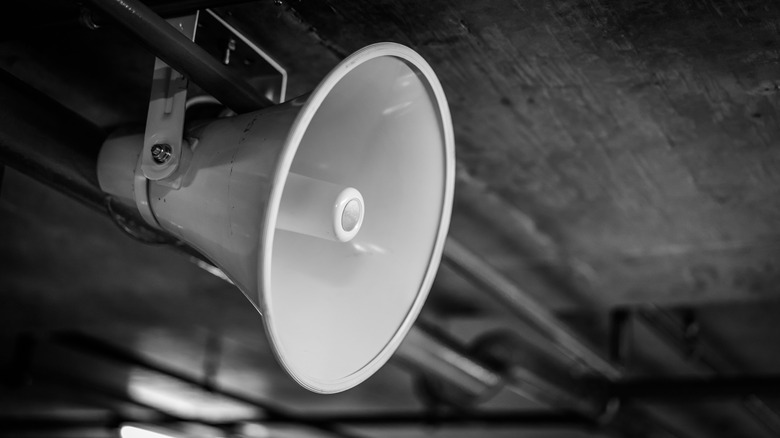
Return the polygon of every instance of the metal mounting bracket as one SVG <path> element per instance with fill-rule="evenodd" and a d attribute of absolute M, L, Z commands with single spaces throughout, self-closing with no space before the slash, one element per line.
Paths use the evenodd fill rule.
<path fill-rule="evenodd" d="M 188 82 L 187 78 L 160 59 L 156 57 L 154 69 L 151 95 L 148 109 L 141 166 L 144 176 L 148 179 L 157 181 L 170 176 L 178 167 L 181 155 L 185 109 Z M 190 39 L 194 40 L 199 13 L 193 15 L 171 19 L 169 23 Z"/>
<path fill-rule="evenodd" d="M 200 16 L 197 34 L 195 41 L 198 45 L 229 68 L 235 70 L 240 76 L 244 77 L 251 86 L 262 93 L 268 99 L 277 104 L 286 101 L 287 73 L 282 66 L 238 30 L 232 26 L 224 19 L 210 9 L 205 9 Z"/>
<path fill-rule="evenodd" d="M 172 175 L 177 169 L 181 160 L 183 145 L 183 132 L 188 79 L 160 59 L 155 58 L 152 87 L 147 117 L 143 146 L 136 169 L 134 185 L 136 205 L 144 219 L 151 224 L 159 225 L 149 205 L 148 192 L 148 180 L 159 181 Z M 189 38 L 194 40 L 199 13 L 171 19 L 167 21 Z M 182 181 L 178 178 L 167 183 L 174 188 L 179 188 Z"/>

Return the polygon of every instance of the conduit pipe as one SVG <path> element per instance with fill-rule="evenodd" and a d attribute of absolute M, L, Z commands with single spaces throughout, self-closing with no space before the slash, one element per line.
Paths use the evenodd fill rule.
<path fill-rule="evenodd" d="M 553 409 L 560 409 L 594 419 L 603 414 L 604 402 L 593 398 L 588 398 L 573 376 L 551 358 L 534 349 L 529 348 L 522 340 L 503 332 L 496 332 L 479 338 L 470 346 L 463 345 L 443 332 L 434 328 L 423 322 L 418 322 L 410 331 L 393 358 L 412 366 L 443 382 L 447 387 L 439 390 L 440 394 L 434 394 L 455 405 L 469 405 L 488 400 L 504 387 L 526 399 Z"/>
<path fill-rule="evenodd" d="M 599 353 L 585 341 L 576 335 L 545 307 L 529 294 L 456 240 L 450 236 L 444 250 L 444 261 L 457 272 L 506 305 L 508 309 L 525 322 L 531 325 L 552 342 L 553 346 L 574 362 L 582 364 L 610 380 L 617 380 L 621 375 L 621 371 L 601 357 Z"/>

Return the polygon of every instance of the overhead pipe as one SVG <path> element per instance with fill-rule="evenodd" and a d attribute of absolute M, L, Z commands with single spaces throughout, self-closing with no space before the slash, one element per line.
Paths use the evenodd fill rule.
<path fill-rule="evenodd" d="M 576 379 L 565 371 L 550 357 L 524 343 L 517 337 L 501 332 L 497 332 L 477 338 L 471 346 L 463 345 L 445 333 L 420 320 L 409 332 L 394 356 L 396 360 L 412 366 L 448 385 L 433 395 L 450 399 L 444 400 L 456 405 L 465 406 L 489 399 L 504 387 L 526 399 L 553 409 L 559 409 L 572 412 L 594 419 L 603 413 L 604 401 L 588 397 L 586 392 L 580 391 Z"/>
<path fill-rule="evenodd" d="M 496 330 L 480 334 L 473 343 L 471 349 L 472 356 L 480 360 L 488 366 L 500 373 L 509 389 L 533 401 L 548 406 L 578 412 L 591 418 L 603 420 L 616 412 L 610 410 L 608 399 L 597 397 L 590 383 L 580 381 L 579 376 L 573 373 L 570 367 L 539 346 L 510 330 Z M 603 386 L 607 382 L 602 379 L 598 384 Z"/>
<path fill-rule="evenodd" d="M 501 273 L 453 238 L 449 238 L 444 250 L 444 261 L 458 273 L 480 287 L 506 305 L 509 310 L 551 341 L 553 346 L 575 363 L 580 363 L 610 380 L 618 379 L 621 375 L 621 371 L 603 358 L 595 349 L 573 332 L 544 306 L 533 297 Z"/>
<path fill-rule="evenodd" d="M 455 341 L 439 332 L 433 330 L 418 322 L 410 330 L 392 358 L 436 378 L 457 389 L 460 399 L 456 404 L 467 404 L 479 399 L 485 399 L 504 385 L 502 376 L 470 356 L 463 347 L 458 345 Z"/>

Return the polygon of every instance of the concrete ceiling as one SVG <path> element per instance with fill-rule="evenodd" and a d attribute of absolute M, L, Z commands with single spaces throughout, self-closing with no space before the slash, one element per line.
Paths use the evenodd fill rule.
<path fill-rule="evenodd" d="M 639 317 L 632 317 L 623 365 L 627 375 L 684 375 L 714 371 L 773 373 L 780 363 L 776 342 L 780 261 L 780 166 L 778 96 L 780 85 L 780 6 L 770 1 L 643 1 L 579 0 L 527 2 L 409 1 L 324 1 L 276 0 L 227 5 L 215 10 L 277 59 L 290 72 L 288 97 L 307 92 L 346 55 L 370 43 L 395 40 L 422 53 L 440 77 L 449 101 L 456 133 L 458 177 L 451 235 L 548 308 L 606 356 L 610 348 L 610 312 L 654 309 L 691 329 L 688 348 L 706 344 L 720 364 L 708 367 L 695 352 L 676 349 Z M 312 395 L 296 386 L 274 362 L 259 317 L 239 291 L 197 266 L 178 250 L 133 241 L 105 216 L 7 166 L 0 191 L 0 353 L 5 386 L 0 389 L 0 436 L 10 420 L 51 418 L 102 424 L 115 417 L 192 418 L 215 422 L 264 416 L 258 408 L 97 353 L 84 338 L 116 346 L 198 380 L 299 415 L 334 412 L 427 412 L 432 405 L 421 393 L 420 374 L 395 360 L 358 388 L 335 396 Z M 113 23 L 91 32 L 75 22 L 79 9 L 69 2 L 17 2 L 18 12 L 3 14 L 0 68 L 84 118 L 101 132 L 144 122 L 153 57 Z M 446 266 L 442 268 L 422 317 L 465 344 L 496 327 L 524 334 L 529 328 L 489 295 Z M 764 416 L 748 413 L 759 405 L 736 401 L 650 406 L 651 413 L 675 436 L 778 436 L 774 400 L 763 398 Z M 600 436 L 596 430 L 483 426 L 464 428 L 422 424 L 403 428 L 364 427 L 347 429 L 362 436 L 518 436 Z M 504 389 L 476 406 L 483 411 L 540 407 Z M 52 427 L 29 436 L 67 436 L 65 428 Z M 101 144 L 86 142 L 79 153 L 95 155 Z M 266 437 L 297 433 L 274 426 Z"/>

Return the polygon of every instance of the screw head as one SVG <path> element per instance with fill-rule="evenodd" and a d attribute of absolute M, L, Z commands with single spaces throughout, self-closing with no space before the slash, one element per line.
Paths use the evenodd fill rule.
<path fill-rule="evenodd" d="M 163 164 L 169 161 L 172 155 L 172 150 L 171 145 L 162 143 L 152 145 L 151 151 L 152 157 L 155 163 L 159 164 Z"/>

